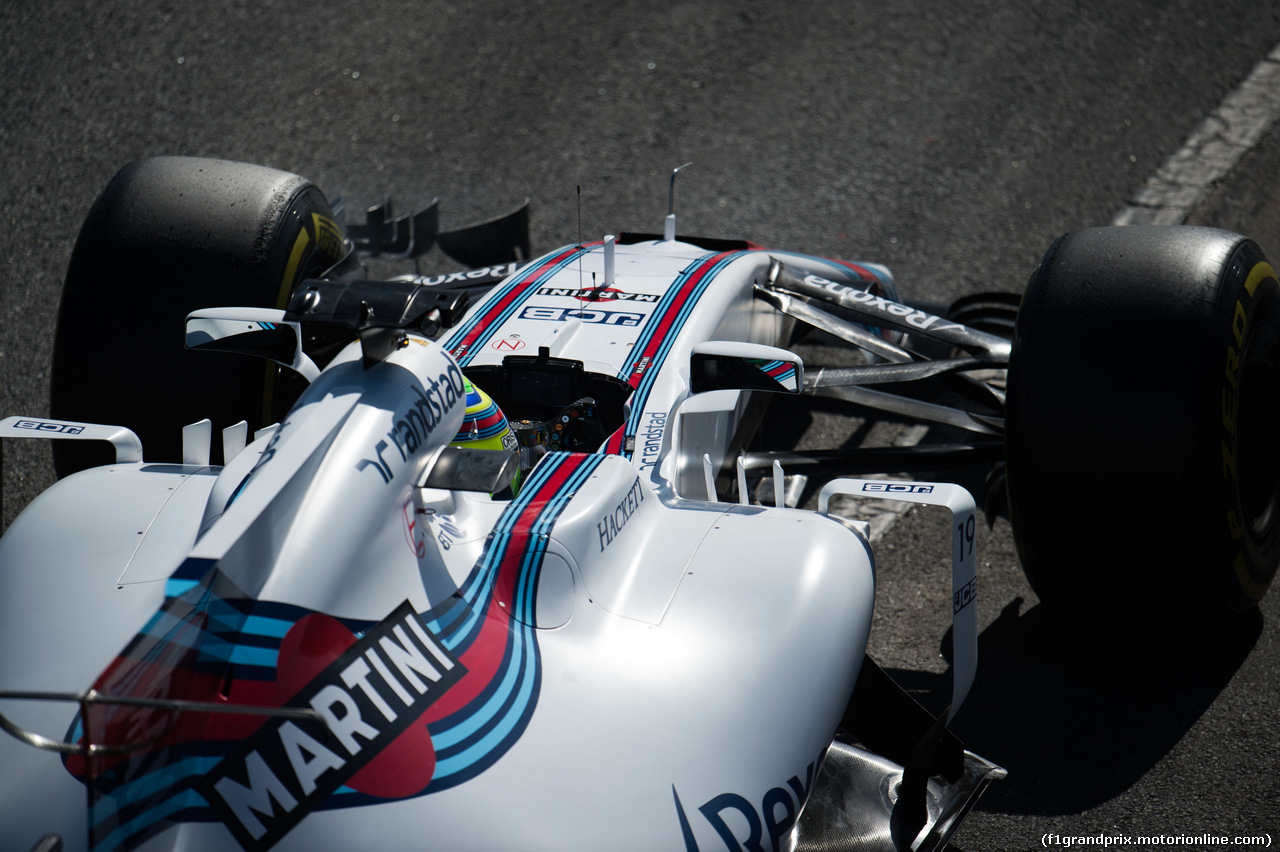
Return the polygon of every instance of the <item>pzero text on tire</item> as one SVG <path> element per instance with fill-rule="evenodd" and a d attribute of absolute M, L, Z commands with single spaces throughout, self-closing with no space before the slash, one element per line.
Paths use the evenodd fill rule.
<path fill-rule="evenodd" d="M 1111 633 L 1152 626 L 1214 622 L 1252 605 L 1265 593 L 1280 560 L 1280 283 L 1258 246 L 1240 235 L 1208 228 L 1130 227 L 1085 230 L 1063 236 L 1050 248 L 1030 281 L 1018 315 L 1008 380 L 1006 457 L 1010 516 L 1019 553 L 1030 583 L 1046 605 L 1071 620 Z"/>

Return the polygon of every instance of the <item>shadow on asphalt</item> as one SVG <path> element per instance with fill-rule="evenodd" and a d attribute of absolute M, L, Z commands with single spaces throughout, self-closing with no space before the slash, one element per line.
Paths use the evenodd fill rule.
<path fill-rule="evenodd" d="M 1143 777 L 1192 727 L 1232 679 L 1261 636 L 1263 619 L 1256 607 L 1241 616 L 1229 627 L 1209 635 L 1159 636 L 1115 646 L 1074 632 L 1039 604 L 1022 613 L 1023 600 L 1015 598 L 979 637 L 981 663 L 973 690 L 954 727 L 966 747 L 1008 769 L 1009 781 L 991 785 L 978 807 L 992 813 L 1052 816 L 1078 814 L 1118 796 Z M 949 698 L 951 669 L 942 674 L 889 670 L 894 679 L 934 712 Z M 942 654 L 950 659 L 950 631 L 942 641 Z"/>

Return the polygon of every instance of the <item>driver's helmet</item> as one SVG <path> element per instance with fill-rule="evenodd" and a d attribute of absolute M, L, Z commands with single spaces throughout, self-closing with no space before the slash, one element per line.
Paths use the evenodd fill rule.
<path fill-rule="evenodd" d="M 517 439 L 504 414 L 488 394 L 464 377 L 466 397 L 466 408 L 461 428 L 451 441 L 451 445 L 478 449 L 518 451 Z M 512 492 L 518 492 L 521 476 L 518 472 L 512 484 Z"/>

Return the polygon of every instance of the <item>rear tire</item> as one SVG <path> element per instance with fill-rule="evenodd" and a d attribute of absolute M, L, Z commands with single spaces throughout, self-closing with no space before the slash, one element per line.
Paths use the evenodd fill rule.
<path fill-rule="evenodd" d="M 1256 244 L 1238 235 L 1206 228 L 1098 228 L 1065 235 L 1050 248 L 1029 284 L 1018 315 L 1008 378 L 1006 459 L 1010 517 L 1019 554 L 1032 587 L 1048 607 L 1074 622 L 1111 634 L 1152 627 L 1213 623 L 1253 605 L 1265 592 L 1280 561 L 1280 282 Z"/>
<path fill-rule="evenodd" d="M 317 276 L 341 259 L 344 239 L 324 195 L 302 177 L 265 167 L 210 159 L 163 157 L 137 161 L 122 168 L 96 200 L 80 231 L 63 288 L 56 333 L 51 380 L 51 412 L 55 418 L 127 425 L 141 437 L 147 462 L 173 462 L 181 460 L 181 426 L 209 417 L 217 430 L 246 419 L 254 430 L 281 417 L 302 387 L 281 385 L 276 365 L 245 356 L 185 351 L 183 318 L 195 309 L 223 306 L 283 307 L 294 287 L 304 278 Z M 54 441 L 54 463 L 59 476 L 111 460 L 110 451 L 90 442 Z"/>

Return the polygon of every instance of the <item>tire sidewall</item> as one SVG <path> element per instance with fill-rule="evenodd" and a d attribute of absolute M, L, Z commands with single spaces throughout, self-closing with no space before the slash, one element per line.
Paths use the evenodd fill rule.
<path fill-rule="evenodd" d="M 318 276 L 342 258 L 342 234 L 322 193 L 301 177 L 265 167 L 198 158 L 161 157 L 133 162 L 122 169 L 97 198 L 79 233 L 64 285 L 57 326 L 51 381 L 51 413 L 55 418 L 127 426 L 141 437 L 147 462 L 176 462 L 182 460 L 181 427 L 208 417 L 217 431 L 245 419 L 252 431 L 277 421 L 302 388 L 295 380 L 281 381 L 277 365 L 247 356 L 184 350 L 183 325 L 186 314 L 198 309 L 229 306 L 274 307 L 282 305 L 301 280 Z M 59 477 L 110 460 L 110 451 L 92 442 L 54 441 L 54 461 Z M 222 456 L 216 440 L 212 452 L 215 463 Z"/>
<path fill-rule="evenodd" d="M 1006 466 L 1010 521 L 1027 578 L 1043 603 L 1069 621 L 1110 635 L 1199 623 L 1217 623 L 1257 601 L 1273 576 L 1280 551 L 1278 511 L 1249 535 L 1246 507 L 1278 503 L 1280 452 L 1268 449 L 1280 427 L 1280 378 L 1274 369 L 1234 369 L 1247 351 L 1279 361 L 1280 295 L 1274 275 L 1257 246 L 1239 235 L 1210 228 L 1100 228 L 1069 234 L 1055 242 L 1032 277 L 1019 312 L 1010 364 L 1006 413 Z M 1242 496 L 1240 470 L 1264 470 L 1253 479 L 1253 499 Z M 1249 414 L 1252 399 L 1265 415 Z"/>
<path fill-rule="evenodd" d="M 1245 241 L 1233 255 L 1219 290 L 1213 349 L 1207 354 L 1210 367 L 1204 398 L 1205 452 L 1201 462 L 1207 499 L 1201 510 L 1212 534 L 1214 563 L 1220 567 L 1216 592 L 1229 610 L 1238 611 L 1260 600 L 1274 576 L 1280 549 L 1280 476 L 1272 446 L 1280 441 L 1280 433 L 1264 434 L 1276 425 L 1273 399 L 1280 394 L 1280 388 L 1268 387 L 1266 361 L 1275 361 L 1277 326 L 1280 322 L 1280 286 L 1274 270 L 1254 243 Z M 1265 412 L 1249 407 L 1251 400 Z"/>

